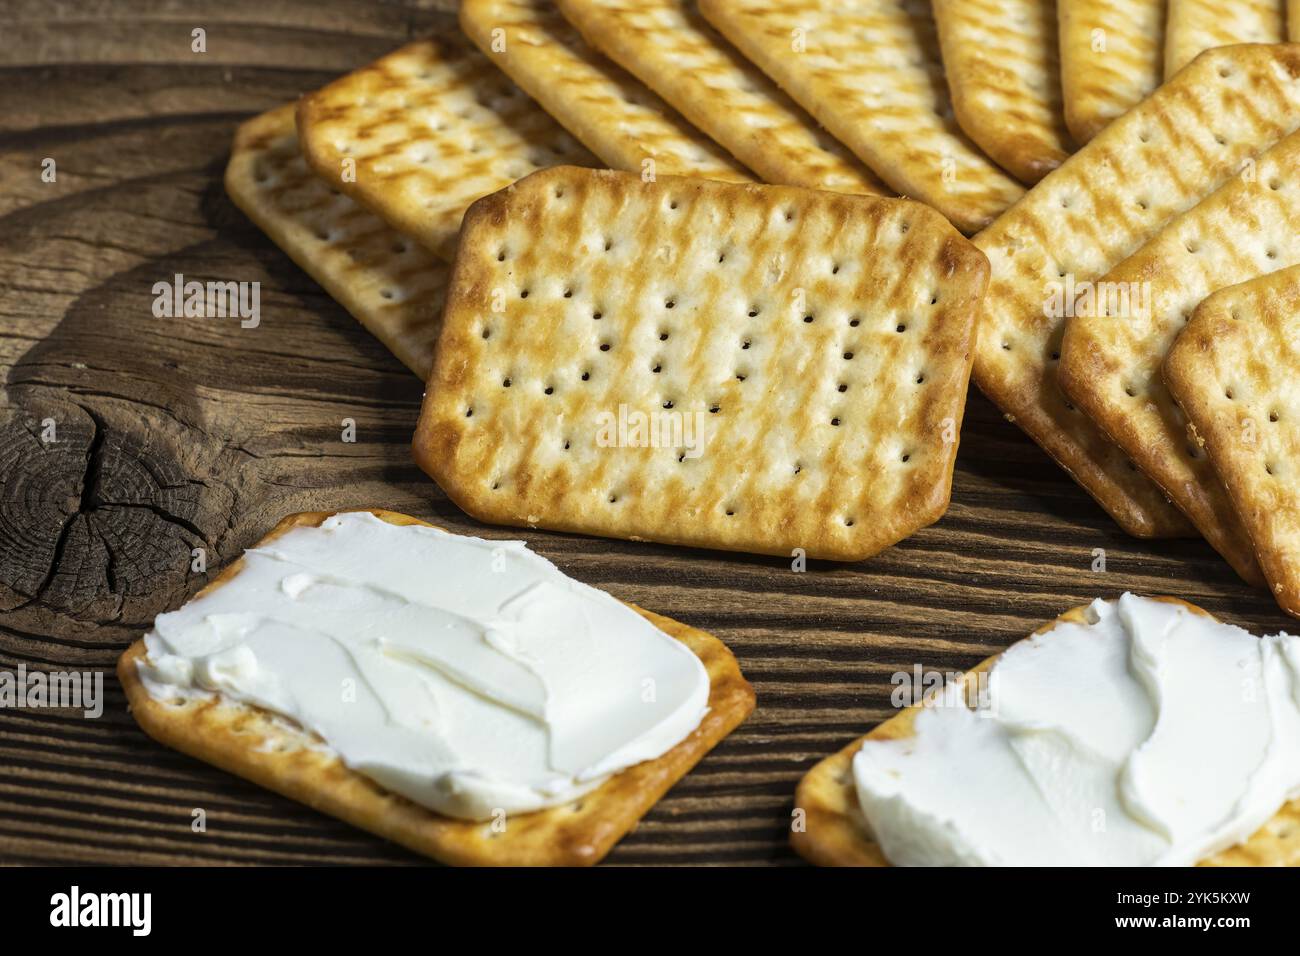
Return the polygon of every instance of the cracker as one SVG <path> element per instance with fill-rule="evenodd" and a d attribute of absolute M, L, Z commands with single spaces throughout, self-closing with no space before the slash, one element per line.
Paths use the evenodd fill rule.
<path fill-rule="evenodd" d="M 309 275 L 423 381 L 427 377 L 441 322 L 441 311 L 449 271 L 446 264 L 311 173 L 298 151 L 292 103 L 247 120 L 237 130 L 225 176 L 225 188 L 236 205 Z"/>
<path fill-rule="evenodd" d="M 1274 43 L 1286 40 L 1286 15 L 1284 0 L 1169 0 L 1166 28 L 1164 71 L 1167 79 L 1206 49 L 1241 43 Z"/>
<path fill-rule="evenodd" d="M 629 767 L 574 803 L 510 817 L 503 832 L 494 832 L 491 824 L 445 817 L 390 792 L 347 766 L 322 747 L 320 739 L 259 708 L 219 700 L 167 702 L 154 699 L 139 680 L 137 663 L 147 655 L 143 640 L 137 640 L 122 656 L 116 668 L 134 717 L 149 736 L 161 743 L 422 854 L 452 865 L 589 865 L 600 861 L 655 803 L 709 751 L 749 715 L 756 699 L 730 651 L 714 636 L 628 604 L 657 627 L 688 646 L 704 664 L 711 682 L 707 714 L 693 733 L 661 757 Z M 318 525 L 332 513 L 299 513 L 284 518 L 259 544 L 264 545 L 295 527 Z M 375 509 L 371 513 L 394 525 L 428 524 L 402 514 Z M 199 593 L 217 588 L 240 572 L 240 558 Z"/>
<path fill-rule="evenodd" d="M 650 185 L 626 173 L 559 168 L 538 173 L 470 209 L 454 271 L 439 351 L 414 440 L 415 459 L 464 511 L 489 522 L 758 553 L 860 560 L 940 518 L 947 507 L 980 298 L 988 276 L 986 260 L 935 211 L 917 203 L 806 190 L 665 177 Z M 647 429 L 632 431 L 633 415 L 644 415 Z M 536 237 L 571 236 L 563 247 Z"/>
<path fill-rule="evenodd" d="M 963 130 L 988 156 L 1022 182 L 1032 185 L 1058 166 L 1074 150 L 1064 119 L 1060 81 L 1056 0 L 935 0 L 933 7 L 947 80 L 957 121 Z"/>
<path fill-rule="evenodd" d="M 933 18 L 927 3 L 903 0 L 702 0 L 701 9 L 719 30 L 895 190 L 936 207 L 965 233 L 981 229 L 1023 194 L 1023 187 L 1000 170 L 969 140 L 953 117 Z M 793 38 L 801 38 L 803 53 L 792 50 Z"/>
<path fill-rule="evenodd" d="M 1060 463 L 1130 533 L 1144 537 L 1187 533 L 1188 523 L 1157 489 L 1059 389 L 1056 366 L 1065 325 L 1064 315 L 1047 315 L 1049 294 L 1070 280 L 1093 283 L 1153 236 L 1169 221 L 1237 174 L 1244 163 L 1300 124 L 1300 45 L 1248 45 L 1209 50 L 1143 102 L 1116 121 L 1030 191 L 1026 198 L 975 239 L 993 265 L 973 374 L 979 387 Z"/>
<path fill-rule="evenodd" d="M 548 0 L 465 0 L 460 7 L 460 21 L 466 34 L 529 95 L 612 168 L 658 175 L 695 175 L 732 182 L 754 181 L 743 168 L 631 75 L 587 46 Z"/>
<path fill-rule="evenodd" d="M 1061 76 L 1065 117 L 1068 128 L 1077 142 L 1084 145 L 1115 118 L 1130 109 L 1162 83 L 1163 51 L 1167 0 L 1058 0 Z"/>
<path fill-rule="evenodd" d="M 914 720 L 924 705 L 919 704 L 906 708 L 835 754 L 820 761 L 807 772 L 796 789 L 794 806 L 804 812 L 804 829 L 791 831 L 791 844 L 797 852 L 812 863 L 825 866 L 890 866 L 871 834 L 857 797 L 852 770 L 852 760 L 866 740 L 901 739 L 914 735 Z M 1247 841 L 1200 861 L 1199 866 L 1300 866 L 1300 800 L 1293 800 L 1285 805 Z M 1041 634 L 1064 623 L 1085 624 L 1087 605 L 1071 609 L 1033 633 Z M 990 669 L 1000 655 L 994 655 L 967 672 L 968 677 Z M 1159 597 L 1155 599 L 1182 604 L 1192 611 L 1210 617 L 1204 610 L 1174 598 Z"/>
<path fill-rule="evenodd" d="M 1207 457 L 1186 434 L 1186 423 L 1161 378 L 1161 362 L 1199 302 L 1211 292 L 1300 261 L 1300 180 L 1300 133 L 1293 133 L 1265 152 L 1206 200 L 1170 221 L 1156 236 L 1103 277 L 1097 288 L 1130 290 L 1130 313 L 1081 315 L 1068 320 L 1058 375 L 1066 394 L 1130 455 L 1139 468 L 1156 481 L 1243 578 L 1258 585 L 1263 581 L 1248 537 Z M 1147 308 L 1139 307 L 1143 287 L 1149 290 Z"/>
<path fill-rule="evenodd" d="M 306 161 L 319 175 L 440 256 L 451 259 L 464 210 L 474 201 L 542 167 L 559 164 L 600 165 L 598 161 L 464 38 L 456 34 L 414 42 L 300 99 L 297 114 L 298 134 Z"/>
<path fill-rule="evenodd" d="M 818 129 L 815 121 L 717 34 L 700 15 L 693 0 L 559 0 L 560 9 L 587 41 L 650 87 L 750 169 L 769 182 L 859 194 L 882 195 L 889 189 L 842 145 Z"/>
<path fill-rule="evenodd" d="M 1293 266 L 1216 292 L 1202 301 L 1164 360 L 1164 376 L 1170 391 L 1185 413 L 1253 542 L 1265 579 L 1282 609 L 1300 618 L 1300 481 L 1300 396 L 1296 392 L 1300 362 L 1300 266 Z"/>

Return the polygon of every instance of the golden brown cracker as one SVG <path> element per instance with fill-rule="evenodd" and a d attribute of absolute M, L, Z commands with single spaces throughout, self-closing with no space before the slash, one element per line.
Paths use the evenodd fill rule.
<path fill-rule="evenodd" d="M 722 33 L 896 191 L 934 206 L 967 234 L 985 226 L 1023 194 L 1023 187 L 994 165 L 967 137 L 953 116 L 935 26 L 928 2 L 910 0 L 701 0 L 701 10 Z"/>
<path fill-rule="evenodd" d="M 1165 78 L 1170 77 L 1206 49 L 1241 43 L 1274 43 L 1286 40 L 1286 13 L 1284 0 L 1168 0 L 1164 62 Z"/>
<path fill-rule="evenodd" d="M 1078 144 L 1086 143 L 1115 118 L 1130 109 L 1160 85 L 1163 77 L 1163 51 L 1166 16 L 1166 0 L 1058 0 L 1061 76 L 1066 124 Z"/>
<path fill-rule="evenodd" d="M 711 140 L 691 126 L 666 103 L 627 72 L 586 45 L 549 0 L 464 0 L 460 8 L 460 23 L 470 39 L 539 104 L 610 167 L 650 175 L 694 175 L 734 182 L 753 181 L 753 177 Z"/>
<path fill-rule="evenodd" d="M 415 41 L 299 100 L 296 124 L 303 153 L 315 173 L 376 213 L 392 227 L 417 239 L 435 254 L 451 259 L 464 210 L 475 200 L 543 167 L 559 164 L 599 166 L 600 162 L 519 89 L 466 39 L 458 35 Z"/>
<path fill-rule="evenodd" d="M 533 176 L 475 205 L 467 215 L 435 366 L 414 441 L 415 460 L 472 516 L 490 522 L 722 549 L 852 560 L 865 558 L 939 518 L 947 507 L 978 307 L 986 279 L 985 259 L 938 214 L 921 204 L 784 187 L 739 185 L 664 176 L 651 185 L 625 173 L 559 167 Z M 572 236 L 563 247 L 537 237 Z"/>
<path fill-rule="evenodd" d="M 449 819 L 390 792 L 360 773 L 350 770 L 315 737 L 258 708 L 220 700 L 163 701 L 154 699 L 140 682 L 137 664 L 147 655 L 143 640 L 136 641 L 120 658 L 117 670 L 134 717 L 147 734 L 161 743 L 422 854 L 451 865 L 589 865 L 600 861 L 658 800 L 710 750 L 746 718 L 754 707 L 754 694 L 728 648 L 711 635 L 628 604 L 653 624 L 690 648 L 703 662 L 710 679 L 709 711 L 693 733 L 661 757 L 632 766 L 570 804 L 510 817 L 503 831 L 489 823 Z M 317 526 L 333 513 L 299 513 L 284 518 L 259 544 L 264 545 L 295 527 Z M 372 508 L 371 513 L 394 525 L 428 524 L 402 514 Z M 199 594 L 220 586 L 240 572 L 242 558 L 227 568 Z"/>
<path fill-rule="evenodd" d="M 1300 266 L 1293 266 L 1216 292 L 1201 302 L 1164 360 L 1164 378 L 1170 391 L 1190 420 L 1193 438 L 1200 441 L 1252 542 L 1268 586 L 1284 611 L 1300 618 L 1300 437 Z"/>

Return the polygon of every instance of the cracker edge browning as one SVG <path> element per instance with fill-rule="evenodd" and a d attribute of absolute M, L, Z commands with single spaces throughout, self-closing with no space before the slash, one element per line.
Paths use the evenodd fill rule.
<path fill-rule="evenodd" d="M 879 846 L 870 835 L 858 801 L 852 775 L 852 760 L 865 741 L 908 738 L 913 735 L 913 723 L 924 705 L 919 703 L 905 709 L 812 767 L 801 779 L 795 791 L 794 807 L 805 811 L 804 832 L 790 830 L 791 847 L 805 859 L 818 866 L 841 866 L 878 867 L 891 866 Z M 1085 624 L 1088 605 L 1081 605 L 1067 611 L 1034 631 L 1031 636 L 1041 635 L 1065 623 Z M 1262 829 L 1243 844 L 1226 849 L 1199 862 L 1197 866 L 1242 865 L 1235 855 L 1259 837 Z M 1180 605 L 1194 613 L 1216 620 L 1209 612 L 1181 599 L 1157 595 L 1153 600 Z M 1000 652 L 984 660 L 968 671 L 968 675 L 987 671 L 1002 656 Z M 1294 800 L 1280 807 L 1277 815 L 1300 816 L 1300 800 Z"/>
<path fill-rule="evenodd" d="M 703 662 L 710 676 L 709 712 L 688 737 L 662 756 L 625 769 L 574 803 L 510 817 L 506 831 L 494 839 L 487 824 L 444 817 L 390 792 L 333 758 L 323 766 L 301 767 L 295 757 L 259 747 L 260 740 L 252 734 L 237 736 L 228 728 L 235 721 L 269 712 L 249 706 L 216 702 L 202 705 L 198 714 L 180 713 L 149 695 L 138 675 L 137 663 L 147 654 L 143 638 L 137 639 L 120 657 L 116 672 L 126 692 L 130 710 L 143 731 L 158 742 L 412 850 L 451 865 L 589 865 L 599 862 L 660 798 L 754 710 L 755 694 L 729 649 L 712 635 L 628 603 L 629 607 L 685 645 Z M 337 512 L 306 512 L 285 516 L 257 545 L 263 545 L 297 527 L 317 526 Z M 435 527 L 419 519 L 381 509 L 363 509 L 391 524 Z M 200 596 L 231 580 L 242 569 L 242 555 L 194 596 Z M 291 730 L 286 732 L 303 745 L 316 743 L 308 734 Z"/>

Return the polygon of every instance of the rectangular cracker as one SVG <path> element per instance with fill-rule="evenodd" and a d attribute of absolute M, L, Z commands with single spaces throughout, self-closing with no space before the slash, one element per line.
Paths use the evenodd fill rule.
<path fill-rule="evenodd" d="M 1063 161 L 1075 149 L 1065 124 L 1060 79 L 1056 0 L 934 0 L 933 9 L 953 110 L 963 131 L 994 161 L 1022 182 L 1032 186 Z"/>
<path fill-rule="evenodd" d="M 1264 577 L 1283 611 L 1300 618 L 1300 435 L 1300 394 L 1296 393 L 1300 363 L 1300 266 L 1293 266 L 1216 292 L 1201 302 L 1166 357 L 1163 371 L 1168 388 L 1186 415 L 1253 542 Z"/>
<path fill-rule="evenodd" d="M 1187 533 L 1188 523 L 1164 496 L 1060 389 L 1056 368 L 1066 321 L 1062 310 L 1049 310 L 1049 296 L 1073 276 L 1075 283 L 1096 281 L 1159 231 L 1170 219 L 1199 202 L 1238 172 L 1247 161 L 1293 130 L 1300 121 L 1300 45 L 1247 45 L 1210 50 L 1081 149 L 975 240 L 993 264 L 973 374 L 980 388 L 1062 465 L 1130 533 L 1144 537 Z"/>
<path fill-rule="evenodd" d="M 820 866 L 890 866 L 871 832 L 858 800 L 851 762 L 866 740 L 904 739 L 914 735 L 914 722 L 924 703 L 906 708 L 834 754 L 814 765 L 802 778 L 796 790 L 794 807 L 804 812 L 802 829 L 792 828 L 790 839 L 794 849 L 807 860 Z M 1248 840 L 1199 862 L 1198 866 L 1300 866 L 1300 800 L 1293 800 L 1285 805 Z M 1086 624 L 1086 605 L 1071 609 L 1033 633 L 1042 634 L 1064 623 Z M 967 677 L 987 671 L 1001 655 L 992 656 L 967 672 Z M 1194 612 L 1212 618 L 1205 610 L 1174 598 L 1159 597 L 1154 599 L 1182 604 Z"/>
<path fill-rule="evenodd" d="M 449 266 L 312 173 L 299 152 L 294 120 L 294 104 L 288 104 L 246 121 L 237 130 L 225 176 L 225 189 L 237 206 L 286 253 L 421 380 L 427 379 L 440 324 Z"/>
<path fill-rule="evenodd" d="M 1141 293 L 1144 283 L 1150 292 L 1149 308 L 1132 307 L 1129 315 L 1080 315 L 1068 320 L 1057 376 L 1067 395 L 1161 487 L 1244 579 L 1253 584 L 1264 583 L 1248 536 L 1205 454 L 1187 437 L 1185 420 L 1164 385 L 1160 367 L 1171 345 L 1200 301 L 1216 290 L 1300 262 L 1300 135 L 1298 131 L 1281 140 L 1204 201 L 1170 221 L 1155 237 L 1105 275 L 1098 286 Z"/>
<path fill-rule="evenodd" d="M 459 19 L 466 34 L 513 80 L 610 167 L 651 175 L 695 175 L 732 182 L 751 182 L 754 178 L 711 140 L 692 127 L 667 104 L 628 73 L 590 48 L 548 0 L 463 0 Z"/>
<path fill-rule="evenodd" d="M 464 37 L 447 35 L 414 42 L 300 99 L 297 114 L 298 135 L 307 162 L 318 175 L 376 213 L 392 227 L 411 236 L 438 255 L 450 260 L 465 209 L 475 200 L 539 168 L 557 164 L 600 166 L 599 161 L 523 93 Z"/>
<path fill-rule="evenodd" d="M 629 767 L 574 803 L 509 817 L 505 830 L 495 832 L 491 823 L 450 819 L 394 794 L 349 768 L 320 744 L 320 739 L 262 709 L 217 699 L 163 702 L 152 697 L 139 680 L 138 664 L 147 654 L 143 639 L 136 641 L 120 658 L 117 670 L 133 716 L 148 735 L 161 743 L 436 860 L 453 865 L 577 866 L 598 863 L 660 798 L 751 713 L 756 698 L 730 651 L 714 636 L 628 604 L 636 612 L 692 650 L 704 664 L 710 680 L 709 711 L 692 735 L 658 758 Z M 317 526 L 332 513 L 299 513 L 286 517 L 259 543 L 261 547 L 295 527 Z M 373 514 L 394 525 L 428 524 L 404 514 L 372 509 Z M 240 573 L 241 557 L 198 594 L 215 589 Z"/>
<path fill-rule="evenodd" d="M 1078 144 L 1086 143 L 1115 118 L 1128 110 L 1159 86 L 1163 77 L 1163 51 L 1167 0 L 1058 0 L 1061 76 L 1066 124 Z"/>
<path fill-rule="evenodd" d="M 988 273 L 984 257 L 934 210 L 909 201 L 668 177 L 650 185 L 626 173 L 559 168 L 541 172 L 471 207 L 455 264 L 439 351 L 413 443 L 416 460 L 461 508 L 483 521 L 712 548 L 850 560 L 866 558 L 939 518 L 947 508 L 979 303 Z M 645 430 L 632 432 L 632 415 L 645 415 Z M 536 237 L 571 236 L 563 247 Z M 650 432 L 678 422 L 679 433 Z M 690 442 L 687 425 L 707 438 Z M 609 427 L 623 412 L 628 428 Z"/>
<path fill-rule="evenodd" d="M 1277 43 L 1287 39 L 1285 0 L 1168 0 L 1164 69 L 1166 78 L 1170 77 L 1205 49 L 1241 43 Z"/>
<path fill-rule="evenodd" d="M 767 182 L 859 194 L 884 195 L 889 189 L 839 143 L 821 131 L 813 119 L 719 36 L 700 15 L 693 0 L 559 0 L 560 10 L 590 44 L 630 72 Z"/>
<path fill-rule="evenodd" d="M 700 0 L 703 14 L 733 43 L 896 191 L 934 206 L 965 233 L 983 228 L 1023 194 L 1024 188 L 992 163 L 967 137 L 953 116 L 930 4 L 914 0 Z M 797 39 L 802 50 L 791 49 Z"/>

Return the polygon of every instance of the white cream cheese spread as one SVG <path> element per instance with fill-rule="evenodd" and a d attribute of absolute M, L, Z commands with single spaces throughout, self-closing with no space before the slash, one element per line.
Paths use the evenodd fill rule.
<path fill-rule="evenodd" d="M 1245 840 L 1289 800 L 1300 796 L 1300 638 L 1282 634 L 1261 639 L 1173 604 L 1124 594 L 1117 602 L 1095 601 L 1088 610 L 1088 625 L 1064 623 L 1011 647 L 992 667 L 979 705 L 971 710 L 961 684 L 950 684 L 916 715 L 914 738 L 865 742 L 852 761 L 858 801 L 885 856 L 897 865 L 1188 865 Z"/>
<path fill-rule="evenodd" d="M 499 813 L 527 812 L 571 800 L 631 765 L 660 756 L 693 732 L 707 711 L 709 678 L 701 662 L 688 648 L 609 595 L 572 579 L 520 542 L 489 541 L 418 526 L 394 526 L 364 511 L 333 515 L 317 527 L 300 527 L 245 553 L 242 571 L 214 590 L 155 620 L 139 670 L 143 684 L 155 699 L 214 695 L 271 711 L 318 735 L 347 766 L 421 805 L 448 816 L 484 821 Z"/>

